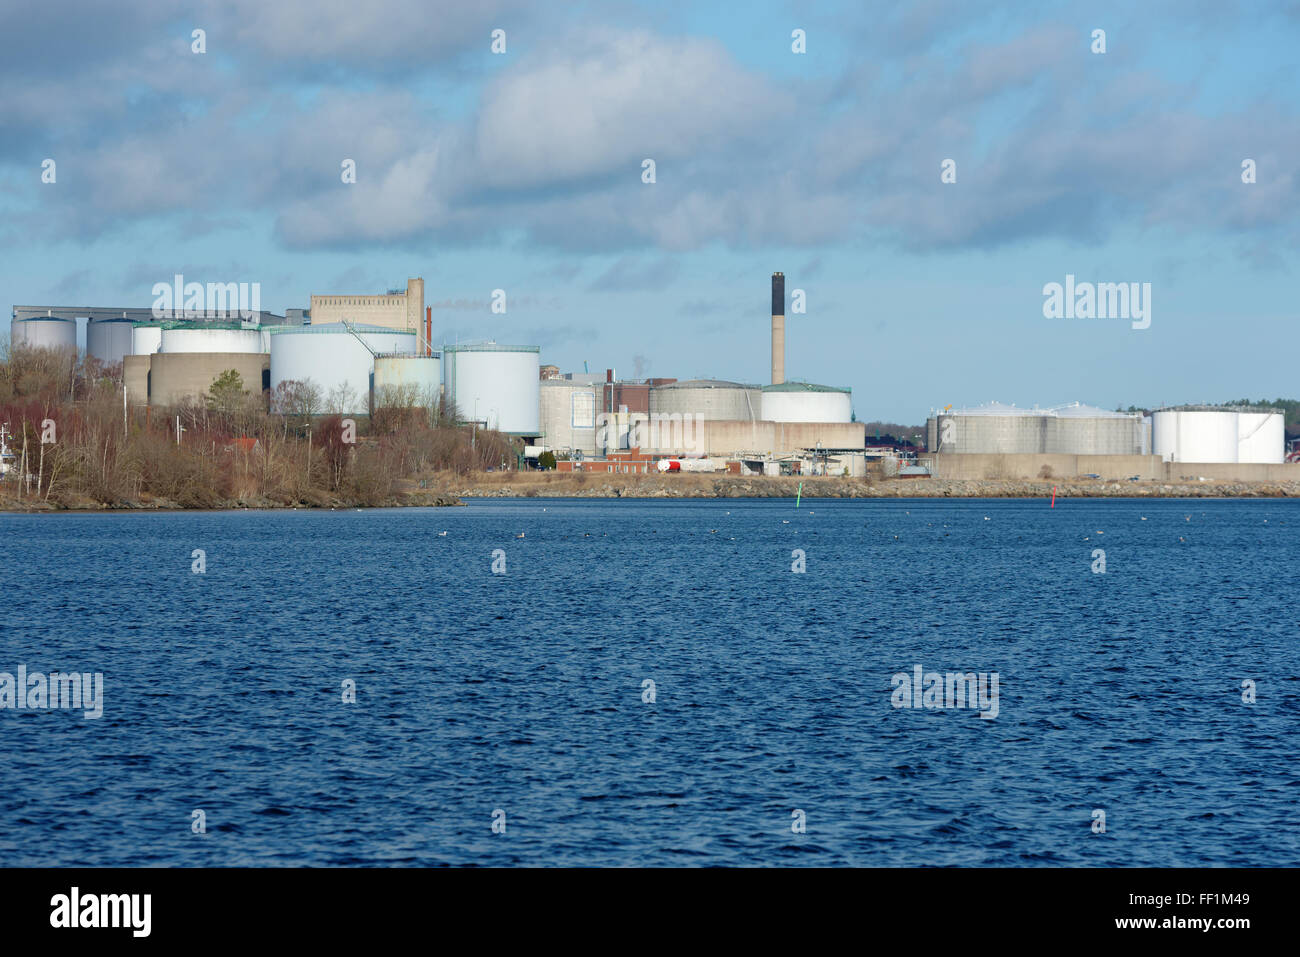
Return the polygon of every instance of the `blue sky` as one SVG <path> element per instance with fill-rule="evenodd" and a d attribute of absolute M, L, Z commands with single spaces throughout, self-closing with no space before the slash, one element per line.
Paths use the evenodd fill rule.
<path fill-rule="evenodd" d="M 997 400 L 1025 405 L 1079 400 L 1103 406 L 1298 396 L 1296 255 L 1300 250 L 1300 2 L 807 4 L 425 2 L 404 0 L 189 3 L 153 0 L 115 5 L 75 0 L 0 9 L 0 301 L 146 307 L 152 285 L 181 271 L 189 281 L 261 282 L 264 309 L 303 307 L 312 293 L 374 293 L 423 275 L 437 336 L 540 344 L 544 362 L 643 375 L 768 380 L 768 276 L 777 269 L 807 295 L 808 313 L 787 317 L 787 376 L 853 388 L 857 417 L 919 423 L 931 407 Z M 1134 331 L 1126 321 L 1044 319 L 1042 287 L 1070 273 L 1082 281 L 1152 283 L 1152 326 Z M 508 313 L 494 316 L 487 305 L 493 288 L 507 290 Z M 357 184 L 340 182 L 342 159 L 357 161 Z M 191 53 L 192 29 L 206 29 L 207 54 Z M 57 183 L 41 183 L 41 161 L 56 159 Z M 1257 183 L 1241 183 L 1242 159 L 1257 161 Z M 940 163 L 956 160 L 957 183 L 940 183 Z M 807 54 L 791 53 L 793 29 L 806 30 Z M 1090 52 L 1093 29 L 1106 30 L 1106 54 Z M 495 28 L 506 30 L 507 53 L 490 53 Z M 656 184 L 640 181 L 645 157 L 656 160 Z"/>

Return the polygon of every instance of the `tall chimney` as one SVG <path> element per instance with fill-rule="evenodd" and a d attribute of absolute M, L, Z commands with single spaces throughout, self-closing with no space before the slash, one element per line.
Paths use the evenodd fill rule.
<path fill-rule="evenodd" d="M 772 274 L 772 287 L 771 364 L 771 381 L 773 385 L 785 383 L 784 367 L 785 363 L 784 305 L 785 299 L 784 276 L 780 271 Z"/>

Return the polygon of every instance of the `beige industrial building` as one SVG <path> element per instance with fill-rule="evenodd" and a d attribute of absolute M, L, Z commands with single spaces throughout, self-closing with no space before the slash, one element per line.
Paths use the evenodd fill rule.
<path fill-rule="evenodd" d="M 197 400 L 210 391 L 214 379 L 230 369 L 239 373 L 246 392 L 259 396 L 269 384 L 270 356 L 265 353 L 155 353 L 147 355 L 128 356 L 122 361 L 128 402 L 132 404 L 160 407 L 180 404 L 191 399 Z"/>
<path fill-rule="evenodd" d="M 558 453 L 579 452 L 587 458 L 596 455 L 596 433 L 599 385 L 571 379 L 549 378 L 539 382 L 539 402 L 541 441 L 545 447 Z"/>
<path fill-rule="evenodd" d="M 424 279 L 420 278 L 408 279 L 406 292 L 377 295 L 312 295 L 309 300 L 312 325 L 323 325 L 347 321 L 358 324 L 415 332 L 422 340 L 425 335 Z"/>

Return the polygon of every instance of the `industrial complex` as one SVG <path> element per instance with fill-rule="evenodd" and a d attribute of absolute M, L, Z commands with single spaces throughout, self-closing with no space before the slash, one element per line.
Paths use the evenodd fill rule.
<path fill-rule="evenodd" d="M 110 367 L 121 363 L 125 400 L 136 406 L 168 407 L 202 399 L 219 375 L 234 369 L 249 392 L 268 398 L 293 383 L 309 383 L 319 391 L 323 412 L 361 416 L 392 405 L 451 406 L 460 420 L 516 438 L 521 466 L 550 454 L 561 471 L 724 471 L 736 474 L 866 474 L 870 469 L 899 477 L 1010 478 L 1079 475 L 1158 479 L 1187 470 L 1274 479 L 1265 467 L 1289 468 L 1282 412 L 1268 408 L 1186 406 L 1141 413 L 1114 412 L 1081 404 L 1028 409 L 996 403 L 970 408 L 933 410 L 927 422 L 924 449 L 870 446 L 848 388 L 785 380 L 785 274 L 771 276 L 771 366 L 768 384 L 705 379 L 619 379 L 614 370 L 569 372 L 542 363 L 539 346 L 483 341 L 434 345 L 422 277 L 381 294 L 311 295 L 308 309 L 162 318 L 148 308 L 14 306 L 11 327 L 12 344 L 77 350 L 79 320 L 85 321 L 85 353 Z"/>

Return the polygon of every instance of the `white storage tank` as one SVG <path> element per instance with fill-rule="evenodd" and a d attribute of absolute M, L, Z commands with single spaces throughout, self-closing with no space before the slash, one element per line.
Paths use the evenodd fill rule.
<path fill-rule="evenodd" d="M 784 383 L 763 387 L 761 401 L 762 421 L 793 423 L 848 423 L 852 421 L 851 393 L 849 389 L 789 381 Z"/>
<path fill-rule="evenodd" d="M 1277 410 L 1193 407 L 1156 410 L 1152 415 L 1152 440 L 1154 453 L 1166 461 L 1197 463 L 1282 463 L 1285 453 L 1283 414 Z"/>
<path fill-rule="evenodd" d="M 649 389 L 649 412 L 663 414 L 701 415 L 705 421 L 755 421 L 762 418 L 762 393 L 758 387 L 724 380 L 699 379 L 675 382 Z"/>
<path fill-rule="evenodd" d="M 483 422 L 487 428 L 525 436 L 539 436 L 539 347 L 506 345 L 490 342 L 482 344 L 448 345 L 443 347 L 443 363 L 446 395 L 456 406 L 463 419 Z"/>
<path fill-rule="evenodd" d="M 1285 438 L 1284 415 L 1281 411 L 1253 411 L 1239 413 L 1238 426 L 1238 461 L 1244 463 L 1282 463 L 1285 459 Z"/>
<path fill-rule="evenodd" d="M 13 319 L 11 323 L 11 344 L 16 347 L 24 345 L 31 348 L 48 348 L 61 349 L 70 348 L 75 351 L 77 347 L 77 324 L 74 319 L 46 318 Z"/>
<path fill-rule="evenodd" d="M 160 351 L 163 328 L 161 323 L 136 323 L 132 329 L 131 355 L 150 355 Z"/>
<path fill-rule="evenodd" d="M 352 332 L 340 322 L 318 325 L 281 327 L 272 330 L 270 337 L 270 387 L 273 392 L 285 381 L 310 382 L 320 389 L 325 411 L 347 414 L 364 414 L 368 412 L 372 374 L 374 370 L 374 354 L 414 354 L 416 347 L 416 333 L 366 325 L 351 324 Z"/>
<path fill-rule="evenodd" d="M 113 318 L 109 319 L 92 319 L 88 321 L 86 334 L 87 354 L 108 365 L 113 365 L 121 362 L 125 356 L 131 354 L 133 321 L 125 318 Z"/>
<path fill-rule="evenodd" d="M 441 354 L 411 355 L 379 356 L 374 359 L 372 405 L 376 407 L 413 404 L 423 407 L 431 407 L 436 404 L 441 388 Z"/>
<path fill-rule="evenodd" d="M 228 323 L 178 324 L 163 326 L 159 351 L 166 353 L 259 353 L 264 352 L 260 330 L 254 328 L 243 328 L 237 325 Z"/>

